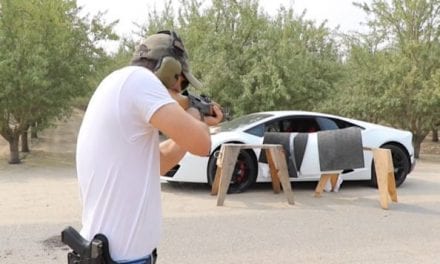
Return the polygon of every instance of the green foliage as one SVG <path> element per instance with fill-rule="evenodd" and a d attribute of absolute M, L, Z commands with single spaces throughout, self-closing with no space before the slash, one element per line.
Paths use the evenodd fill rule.
<path fill-rule="evenodd" d="M 90 24 L 78 15 L 79 10 L 76 5 L 76 1 L 68 0 L 0 0 L 1 9 L 0 24 L 0 105 L 0 133 L 10 142 L 15 141 L 16 137 L 26 130 L 30 124 L 38 123 L 40 127 L 44 127 L 55 118 L 61 118 L 70 112 L 71 108 L 70 103 L 75 97 L 85 94 L 89 89 L 89 75 L 96 73 L 96 67 L 105 55 L 104 50 L 95 45 L 102 39 L 114 39 L 118 37 L 110 32 L 112 25 L 106 26 L 101 22 L 99 16 L 93 18 Z"/>
<path fill-rule="evenodd" d="M 429 130 L 440 124 L 440 0 L 372 0 L 371 4 L 357 3 L 368 15 L 369 33 L 348 35 L 343 38 L 323 24 L 305 19 L 305 12 L 299 13 L 292 7 L 281 7 L 275 16 L 270 16 L 261 9 L 258 0 L 212 0 L 210 4 L 200 0 L 181 0 L 176 11 L 171 0 L 167 0 L 162 11 L 153 10 L 147 14 L 145 23 L 139 26 L 138 35 L 143 37 L 164 29 L 173 29 L 180 34 L 189 53 L 192 71 L 205 85 L 201 91 L 192 91 L 207 94 L 236 116 L 257 111 L 291 109 L 330 112 L 374 122 L 379 122 L 413 131 L 416 150 Z M 135 44 L 133 39 L 122 39 L 118 52 L 108 55 L 100 46 L 103 40 L 119 38 L 111 31 L 117 20 L 107 25 L 102 20 L 103 15 L 81 18 L 75 0 L 0 0 L 0 133 L 12 143 L 29 124 L 38 122 L 40 127 L 69 113 L 73 99 L 78 106 L 85 107 L 96 86 L 110 72 L 129 63 Z"/>
<path fill-rule="evenodd" d="M 174 28 L 182 37 L 189 52 L 192 69 L 205 85 L 201 92 L 209 95 L 232 112 L 236 116 L 255 111 L 289 109 L 301 109 L 308 110 L 319 109 L 319 105 L 314 102 L 323 100 L 328 93 L 334 89 L 334 82 L 341 77 L 337 46 L 328 29 L 323 25 L 317 26 L 311 21 L 295 16 L 292 9 L 280 9 L 276 17 L 270 17 L 262 11 L 257 1 L 253 0 L 234 1 L 230 0 L 214 0 L 210 6 L 203 9 L 202 2 L 182 0 L 177 19 L 172 16 L 171 7 L 164 9 L 168 11 L 159 19 L 153 12 L 154 21 L 147 21 L 144 33 L 152 33 L 162 28 Z"/>
<path fill-rule="evenodd" d="M 370 5 L 364 4 L 356 4 L 369 14 L 371 18 L 368 22 L 371 31 L 368 35 L 354 38 L 350 41 L 350 50 L 346 65 L 351 79 L 347 80 L 336 98 L 337 103 L 345 106 L 341 112 L 372 121 L 380 121 L 391 125 L 413 131 L 417 158 L 419 153 L 421 143 L 432 127 L 440 121 L 440 87 L 438 83 L 438 73 L 440 69 L 440 1 L 414 0 L 395 0 L 391 1 L 375 0 Z"/>

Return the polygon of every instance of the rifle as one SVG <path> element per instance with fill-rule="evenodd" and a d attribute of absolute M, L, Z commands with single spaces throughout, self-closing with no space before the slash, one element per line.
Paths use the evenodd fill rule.
<path fill-rule="evenodd" d="M 214 103 L 212 101 L 208 96 L 204 95 L 197 96 L 197 95 L 190 94 L 187 90 L 181 93 L 178 93 L 172 90 L 168 90 L 173 99 L 177 101 L 182 108 L 186 110 L 187 109 L 191 107 L 198 109 L 202 116 L 215 116 L 215 114 L 213 110 Z"/>

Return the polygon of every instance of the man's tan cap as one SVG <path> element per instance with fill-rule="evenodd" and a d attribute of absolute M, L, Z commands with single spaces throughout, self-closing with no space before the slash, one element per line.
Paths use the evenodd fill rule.
<path fill-rule="evenodd" d="M 152 59 L 156 60 L 161 61 L 163 57 L 172 56 L 180 62 L 182 66 L 182 72 L 185 77 L 193 87 L 197 88 L 201 88 L 203 86 L 201 82 L 194 77 L 190 70 L 188 62 L 188 55 L 184 47 L 183 43 L 176 33 L 172 31 L 161 31 L 156 34 L 154 34 L 142 40 L 140 44 L 136 49 L 135 53 L 135 57 Z"/>

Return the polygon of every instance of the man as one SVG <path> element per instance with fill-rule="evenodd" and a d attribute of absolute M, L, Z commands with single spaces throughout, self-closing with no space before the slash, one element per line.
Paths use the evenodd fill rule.
<path fill-rule="evenodd" d="M 180 92 L 189 82 L 197 88 L 202 85 L 190 72 L 187 60 L 187 55 L 182 42 L 175 32 L 163 31 L 148 37 L 137 47 L 131 65 L 118 70 L 109 75 L 101 82 L 91 99 L 84 117 L 78 137 L 76 159 L 79 184 L 83 210 L 81 235 L 90 241 L 97 233 L 105 234 L 109 241 L 111 258 L 119 263 L 154 263 L 152 253 L 159 244 L 161 220 L 160 177 L 180 161 L 187 151 L 193 154 L 203 156 L 209 155 L 211 144 L 208 126 L 217 124 L 224 118 L 219 106 L 214 106 L 215 117 L 202 117 L 197 109 L 191 108 L 184 110 L 170 97 L 169 90 Z M 170 139 L 159 142 L 159 131 Z"/>

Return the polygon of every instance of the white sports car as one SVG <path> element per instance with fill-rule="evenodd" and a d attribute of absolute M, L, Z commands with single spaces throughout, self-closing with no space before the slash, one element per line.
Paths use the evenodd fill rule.
<path fill-rule="evenodd" d="M 266 112 L 253 113 L 220 124 L 216 127 L 211 128 L 212 147 L 210 157 L 202 157 L 186 154 L 179 164 L 167 173 L 162 179 L 171 182 L 191 182 L 212 184 L 215 176 L 216 168 L 216 159 L 222 143 L 258 144 L 262 144 L 266 132 L 276 132 L 307 133 L 309 140 L 300 166 L 294 175 L 290 175 L 292 181 L 318 181 L 321 173 L 318 150 L 313 144 L 317 144 L 317 135 L 319 131 L 334 130 L 356 127 L 361 130 L 362 143 L 364 147 L 378 148 L 378 147 L 391 149 L 394 168 L 394 172 L 397 186 L 402 184 L 415 165 L 414 151 L 411 132 L 348 118 L 332 115 L 312 112 L 298 111 L 272 111 Z M 243 192 L 255 182 L 270 182 L 271 180 L 268 164 L 261 162 L 260 155 L 261 149 L 242 149 L 239 155 L 232 178 L 229 192 Z M 362 168 L 342 170 L 343 180 L 370 180 L 372 185 L 376 185 L 376 180 L 372 155 L 371 151 L 363 151 L 364 166 Z"/>

